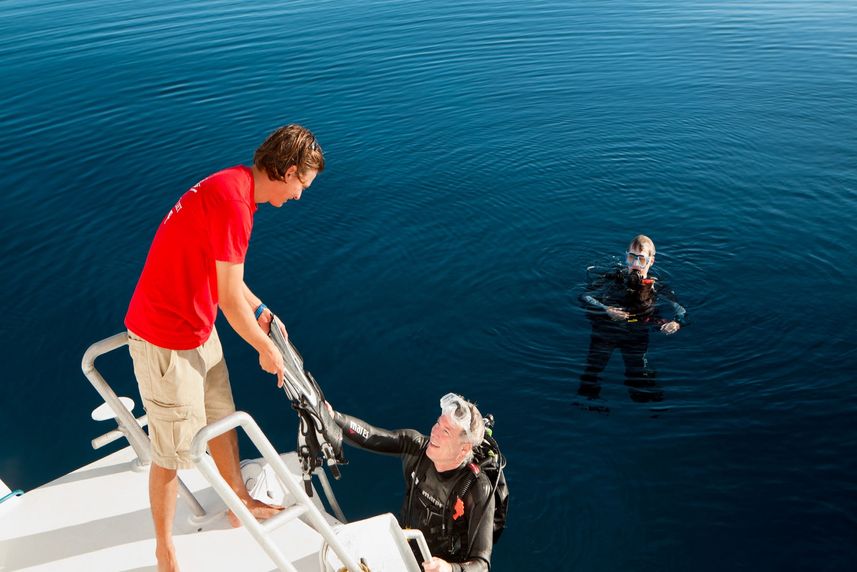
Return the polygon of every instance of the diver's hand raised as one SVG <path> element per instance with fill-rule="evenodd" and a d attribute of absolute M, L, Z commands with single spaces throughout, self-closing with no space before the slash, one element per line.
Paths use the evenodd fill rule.
<path fill-rule="evenodd" d="M 672 334 L 676 332 L 680 329 L 680 324 L 675 321 L 671 321 L 662 325 L 660 329 L 663 332 L 668 335 Z"/>
<path fill-rule="evenodd" d="M 278 388 L 282 388 L 284 381 L 284 371 L 285 367 L 282 355 L 275 345 L 269 339 L 269 342 L 262 351 L 259 352 L 259 362 L 262 369 L 267 372 L 276 375 L 278 380 L 277 384 Z"/>
<path fill-rule="evenodd" d="M 606 312 L 611 319 L 616 320 L 626 320 L 631 316 L 628 312 L 618 307 L 607 307 Z"/>

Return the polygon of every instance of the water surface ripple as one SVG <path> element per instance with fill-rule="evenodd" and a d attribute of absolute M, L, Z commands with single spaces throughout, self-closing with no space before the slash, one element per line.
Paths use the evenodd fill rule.
<path fill-rule="evenodd" d="M 30 489 L 96 458 L 87 441 L 105 430 L 87 418 L 98 399 L 79 372 L 80 356 L 90 343 L 117 332 L 157 223 L 185 189 L 217 168 L 250 161 L 254 147 L 276 125 L 299 121 L 315 130 L 330 165 L 300 202 L 258 212 L 246 272 L 247 283 L 280 315 L 335 406 L 384 426 L 430 428 L 440 394 L 459 390 L 496 415 L 513 494 L 509 528 L 496 548 L 492 570 L 853 570 L 857 564 L 855 381 L 853 236 L 857 235 L 857 6 L 845 0 L 805 3 L 788 0 L 731 1 L 431 2 L 113 2 L 6 1 L 0 8 L 0 122 L 4 188 L 2 336 L 7 391 L 0 415 L 0 477 L 13 488 Z M 649 358 L 665 395 L 660 403 L 635 403 L 625 389 L 620 355 L 608 364 L 600 400 L 576 395 L 591 328 L 577 301 L 589 265 L 608 263 L 641 231 L 658 244 L 656 269 L 688 308 L 691 324 L 674 336 L 652 335 Z M 223 322 L 220 326 L 239 407 L 252 413 L 280 449 L 293 447 L 295 420 L 253 354 Z M 399 466 L 390 460 L 351 451 L 352 463 L 336 486 L 345 511 L 352 519 L 397 508 L 402 488 Z M 99 361 L 120 392 L 137 397 L 126 354 Z"/>

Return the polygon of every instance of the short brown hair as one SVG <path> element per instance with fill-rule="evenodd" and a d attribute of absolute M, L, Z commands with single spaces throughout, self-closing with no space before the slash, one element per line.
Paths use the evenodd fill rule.
<path fill-rule="evenodd" d="M 265 141 L 259 146 L 254 155 L 254 163 L 255 167 L 266 172 L 271 180 L 282 180 L 290 166 L 297 166 L 298 174 L 303 174 L 310 170 L 323 171 L 325 162 L 321 148 L 312 132 L 298 124 L 291 124 L 279 128 L 269 135 Z"/>
<path fill-rule="evenodd" d="M 630 246 L 632 249 L 636 248 L 637 250 L 644 251 L 648 252 L 653 257 L 656 253 L 655 246 L 652 240 L 648 236 L 644 235 L 638 235 L 631 241 Z"/>

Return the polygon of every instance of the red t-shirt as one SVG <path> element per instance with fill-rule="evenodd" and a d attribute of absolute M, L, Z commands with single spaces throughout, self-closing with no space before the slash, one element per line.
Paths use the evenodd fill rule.
<path fill-rule="evenodd" d="M 237 166 L 213 174 L 187 191 L 165 217 L 156 233 L 125 318 L 125 327 L 154 345 L 175 350 L 192 349 L 204 343 L 210 335 L 216 318 L 218 295 L 215 261 L 243 263 L 251 234 L 254 214 L 257 208 L 254 199 L 254 183 L 251 168 Z"/>

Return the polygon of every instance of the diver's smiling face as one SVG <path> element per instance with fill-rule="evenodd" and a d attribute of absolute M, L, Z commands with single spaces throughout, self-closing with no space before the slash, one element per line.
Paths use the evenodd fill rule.
<path fill-rule="evenodd" d="M 441 415 L 431 430 L 429 443 L 427 447 L 426 454 L 435 464 L 438 471 L 448 470 L 459 466 L 468 452 L 468 447 L 462 437 L 462 430 L 447 415 Z"/>

